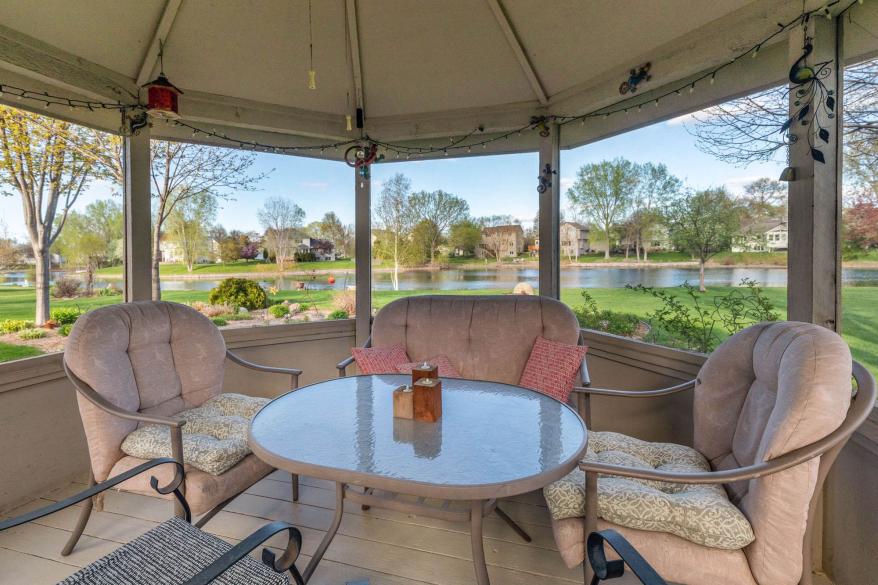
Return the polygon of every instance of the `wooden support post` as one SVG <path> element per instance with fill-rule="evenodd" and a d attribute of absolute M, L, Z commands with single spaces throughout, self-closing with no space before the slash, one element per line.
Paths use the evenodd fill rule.
<path fill-rule="evenodd" d="M 150 135 L 148 126 L 138 130 L 136 134 L 123 137 L 124 194 L 124 298 L 126 302 L 152 299 L 151 250 L 151 222 Z M 127 127 L 127 118 L 123 113 L 123 124 Z"/>
<path fill-rule="evenodd" d="M 356 346 L 362 346 L 370 335 L 371 321 L 371 255 L 371 176 L 362 177 L 359 169 L 354 169 L 355 185 L 355 273 L 356 295 Z"/>
<path fill-rule="evenodd" d="M 540 184 L 545 186 L 545 190 L 539 194 L 539 295 L 560 299 L 560 239 L 559 235 L 560 213 L 560 178 L 559 174 L 560 158 L 560 126 L 554 122 L 548 122 L 542 133 L 548 136 L 542 136 L 539 153 L 539 170 Z"/>
<path fill-rule="evenodd" d="M 835 117 L 830 119 L 814 99 L 804 125 L 797 120 L 790 129 L 797 139 L 790 145 L 790 164 L 796 175 L 789 185 L 788 319 L 815 323 L 837 331 L 841 329 L 841 295 L 842 273 L 841 269 L 842 155 L 842 66 L 843 19 L 812 18 L 806 34 L 801 27 L 794 29 L 790 36 L 790 64 L 802 56 L 804 34 L 811 36 L 814 50 L 808 58 L 808 65 L 827 61 L 830 72 L 822 81 L 835 98 Z M 822 127 L 829 130 L 828 143 L 817 136 L 810 141 L 822 152 L 825 162 L 814 161 L 808 137 L 808 121 L 817 114 Z M 790 91 L 790 113 L 797 113 L 805 102 Z"/>

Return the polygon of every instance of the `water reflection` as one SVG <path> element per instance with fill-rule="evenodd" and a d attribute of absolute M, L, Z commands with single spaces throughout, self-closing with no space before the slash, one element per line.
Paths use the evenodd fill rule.
<path fill-rule="evenodd" d="M 485 268 L 481 269 L 458 269 L 435 271 L 414 271 L 400 274 L 400 289 L 405 290 L 469 290 L 512 289 L 518 282 L 527 282 L 536 287 L 538 283 L 538 270 L 534 268 L 507 268 L 497 269 Z M 663 287 L 677 286 L 687 281 L 695 284 L 699 277 L 697 268 L 598 268 L 564 267 L 561 272 L 561 284 L 563 288 L 619 288 L 627 284 Z M 782 267 L 713 267 L 706 270 L 706 284 L 713 286 L 730 286 L 739 284 L 742 278 L 750 278 L 768 287 L 787 286 L 787 270 Z M 265 287 L 275 286 L 282 290 L 295 290 L 299 282 L 304 282 L 310 290 L 343 290 L 354 284 L 353 274 L 335 274 L 336 282 L 331 286 L 327 281 L 328 276 L 288 276 L 277 278 L 257 279 Z M 162 291 L 207 291 L 215 287 L 221 279 L 199 279 L 163 278 L 161 282 Z M 878 286 L 878 268 L 845 268 L 842 273 L 844 286 Z M 33 277 L 25 272 L 0 273 L 0 286 L 33 286 Z M 373 289 L 378 290 L 393 290 L 390 273 L 376 271 L 373 275 Z M 109 285 L 120 286 L 122 281 L 97 278 L 94 285 L 99 289 Z M 61 276 L 58 272 L 53 277 Z"/>

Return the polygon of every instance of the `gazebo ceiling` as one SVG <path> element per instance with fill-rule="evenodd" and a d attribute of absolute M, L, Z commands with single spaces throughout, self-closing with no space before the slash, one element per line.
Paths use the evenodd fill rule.
<path fill-rule="evenodd" d="M 632 67 L 651 60 L 653 77 L 641 94 L 720 64 L 773 31 L 778 21 L 796 16 L 801 9 L 800 1 L 774 0 L 662 0 L 539 1 L 533 0 L 311 0 L 311 25 L 317 89 L 308 89 L 309 51 L 309 0 L 88 0 L 87 4 L 65 0 L 0 3 L 0 73 L 21 76 L 83 95 L 131 101 L 139 85 L 158 74 L 157 45 L 164 38 L 164 73 L 184 92 L 179 109 L 185 120 L 254 139 L 279 134 L 285 140 L 346 140 L 358 135 L 345 129 L 345 115 L 355 115 L 359 94 L 366 114 L 366 133 L 384 140 L 411 141 L 458 135 L 483 124 L 487 134 L 525 125 L 531 115 L 582 113 L 620 101 L 618 87 Z M 532 149 L 536 143 L 529 139 L 510 142 L 505 151 Z M 185 137 L 176 127 L 154 129 L 158 136 Z M 585 140 L 571 135 L 563 141 L 567 146 Z M 781 67 L 770 76 L 781 79 Z"/>

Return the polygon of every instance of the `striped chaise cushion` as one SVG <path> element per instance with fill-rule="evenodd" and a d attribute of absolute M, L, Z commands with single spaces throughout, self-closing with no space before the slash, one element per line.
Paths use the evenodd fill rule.
<path fill-rule="evenodd" d="M 182 519 L 174 518 L 161 524 L 134 540 L 61 581 L 58 585 L 178 585 L 186 582 L 230 549 L 231 545 L 194 527 Z M 214 585 L 289 585 L 288 574 L 280 574 L 250 556 L 246 556 L 214 581 Z"/>

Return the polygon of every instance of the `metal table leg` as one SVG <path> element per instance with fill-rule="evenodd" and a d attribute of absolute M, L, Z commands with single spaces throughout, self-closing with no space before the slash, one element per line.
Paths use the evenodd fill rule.
<path fill-rule="evenodd" d="M 343 515 L 344 509 L 345 484 L 340 483 L 336 483 L 336 502 L 335 515 L 331 524 L 315 553 L 302 574 L 303 580 L 307 584 L 337 532 Z"/>
<path fill-rule="evenodd" d="M 486 502 L 482 501 L 471 501 L 470 521 L 472 550 L 474 567 L 477 585 L 490 585 L 484 552 L 482 524 L 483 526 L 483 516 Z"/>

